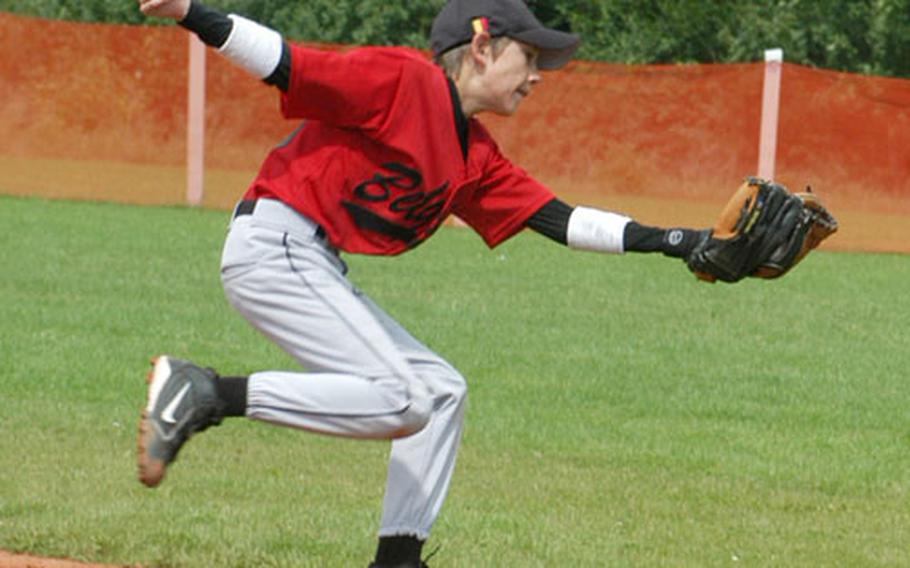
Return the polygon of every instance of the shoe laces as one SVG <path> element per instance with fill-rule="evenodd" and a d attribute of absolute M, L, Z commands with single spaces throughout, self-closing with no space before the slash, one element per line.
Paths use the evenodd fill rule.
<path fill-rule="evenodd" d="M 429 568 L 427 562 L 438 553 L 442 545 L 438 544 L 421 562 L 421 568 Z"/>

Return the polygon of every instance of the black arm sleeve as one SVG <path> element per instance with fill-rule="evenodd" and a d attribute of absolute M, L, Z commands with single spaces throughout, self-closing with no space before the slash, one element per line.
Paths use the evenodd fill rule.
<path fill-rule="evenodd" d="M 233 28 L 233 22 L 228 16 L 217 10 L 206 6 L 199 2 L 193 0 L 186 17 L 180 21 L 179 25 L 190 31 L 194 32 L 206 45 L 217 49 L 222 47 L 226 42 Z M 263 80 L 266 84 L 275 86 L 284 92 L 288 90 L 291 65 L 291 52 L 287 43 L 283 41 L 281 55 L 278 65 L 272 73 Z"/>
<path fill-rule="evenodd" d="M 227 40 L 233 28 L 232 20 L 219 11 L 192 0 L 188 13 L 185 18 L 179 22 L 179 25 L 190 31 L 194 32 L 205 44 L 216 49 L 221 47 Z"/>
<path fill-rule="evenodd" d="M 625 227 L 623 241 L 623 247 L 625 251 L 638 252 L 661 252 L 670 257 L 684 258 L 688 256 L 694 248 L 705 236 L 707 232 L 690 229 L 678 228 L 666 229 L 641 225 L 634 221 L 630 221 Z"/>
<path fill-rule="evenodd" d="M 291 63 L 291 53 L 290 48 L 287 42 L 282 42 L 282 51 L 278 65 L 272 73 L 267 77 L 263 81 L 267 84 L 275 86 L 283 92 L 287 92 L 289 87 Z"/>
<path fill-rule="evenodd" d="M 574 208 L 559 199 L 553 199 L 546 204 L 527 220 L 526 225 L 535 231 L 563 245 L 567 245 L 567 231 L 569 218 Z"/>

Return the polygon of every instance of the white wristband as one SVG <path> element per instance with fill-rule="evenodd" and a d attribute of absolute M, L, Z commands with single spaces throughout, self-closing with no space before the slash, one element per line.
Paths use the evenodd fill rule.
<path fill-rule="evenodd" d="M 233 21 L 233 27 L 228 38 L 218 51 L 238 66 L 260 79 L 265 79 L 277 68 L 281 57 L 283 40 L 278 32 L 238 15 L 231 14 L 227 16 Z"/>
<path fill-rule="evenodd" d="M 623 252 L 623 236 L 626 225 L 632 220 L 628 217 L 607 211 L 584 207 L 576 207 L 570 215 L 567 231 L 567 240 L 568 246 L 574 249 L 618 254 Z"/>

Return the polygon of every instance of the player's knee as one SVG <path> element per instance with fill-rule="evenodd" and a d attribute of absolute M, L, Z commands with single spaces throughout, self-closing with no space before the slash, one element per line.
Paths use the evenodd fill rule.
<path fill-rule="evenodd" d="M 395 437 L 402 437 L 409 436 L 418 432 L 424 428 L 429 422 L 433 412 L 433 398 L 425 386 L 421 383 L 411 384 L 408 390 L 407 399 L 407 405 L 406 409 L 402 415 L 402 425 Z"/>
<path fill-rule="evenodd" d="M 436 393 L 436 402 L 437 406 L 462 406 L 467 398 L 467 393 L 468 389 L 466 379 L 453 367 L 447 364 L 436 369 L 432 375 L 431 383 L 433 391 Z"/>
<path fill-rule="evenodd" d="M 432 413 L 432 399 L 426 386 L 419 381 L 409 377 L 391 375 L 380 379 L 374 380 L 373 384 L 381 392 L 389 411 L 383 415 L 377 424 L 379 428 L 378 434 L 383 437 L 393 439 L 409 436 L 423 429 L 429 421 Z"/>
<path fill-rule="evenodd" d="M 423 429 L 434 415 L 443 420 L 461 420 L 467 396 L 467 382 L 459 372 L 448 364 L 442 367 L 434 368 L 432 372 L 421 372 L 418 379 L 410 382 L 406 389 L 406 410 L 400 415 L 400 423 L 393 437 L 404 437 L 412 435 Z"/>
<path fill-rule="evenodd" d="M 422 392 L 430 394 L 426 396 L 421 395 L 415 405 L 417 420 L 428 420 L 434 415 L 436 420 L 453 421 L 457 422 L 462 420 L 466 401 L 468 396 L 468 384 L 464 377 L 450 365 L 444 369 L 435 371 L 431 378 L 421 376 L 422 382 L 425 386 Z"/>

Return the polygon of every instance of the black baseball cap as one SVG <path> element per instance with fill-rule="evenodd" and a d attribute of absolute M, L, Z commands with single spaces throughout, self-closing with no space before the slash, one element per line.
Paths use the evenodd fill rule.
<path fill-rule="evenodd" d="M 577 35 L 545 27 L 531 12 L 524 0 L 449 0 L 434 20 L 430 37 L 433 54 L 437 56 L 451 49 L 470 42 L 478 31 L 487 31 L 492 37 L 506 36 L 536 47 L 540 50 L 538 58 L 538 68 L 545 70 L 559 69 L 568 63 L 581 43 Z"/>

